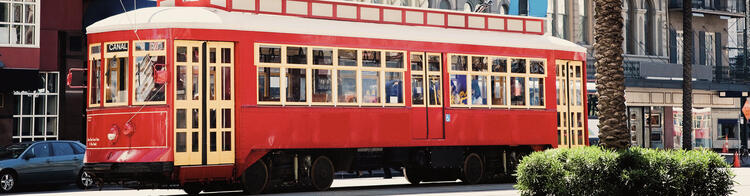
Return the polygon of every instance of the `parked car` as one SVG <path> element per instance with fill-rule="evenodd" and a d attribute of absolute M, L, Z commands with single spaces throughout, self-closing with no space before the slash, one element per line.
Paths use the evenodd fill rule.
<path fill-rule="evenodd" d="M 82 170 L 84 154 L 86 149 L 86 146 L 76 141 L 39 141 L 35 142 L 26 142 L 13 144 L 0 148 L 0 193 L 15 191 L 19 185 L 60 185 L 76 183 L 78 187 L 84 189 L 93 185 L 92 176 Z"/>

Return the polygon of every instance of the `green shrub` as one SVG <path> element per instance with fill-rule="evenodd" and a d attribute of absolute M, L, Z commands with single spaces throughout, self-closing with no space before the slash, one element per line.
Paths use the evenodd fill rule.
<path fill-rule="evenodd" d="M 728 195 L 733 192 L 732 188 L 734 184 L 729 166 L 719 154 L 706 150 L 661 150 L 638 148 L 633 148 L 621 151 L 614 151 L 597 147 L 584 147 L 571 149 L 554 149 L 533 153 L 522 160 L 518 167 L 516 188 L 524 195 L 668 195 Z"/>

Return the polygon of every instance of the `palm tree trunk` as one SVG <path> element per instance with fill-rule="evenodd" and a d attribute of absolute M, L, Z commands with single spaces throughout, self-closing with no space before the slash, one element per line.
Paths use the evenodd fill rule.
<path fill-rule="evenodd" d="M 683 149 L 688 150 L 692 149 L 692 96 L 692 64 L 693 52 L 692 50 L 693 46 L 692 15 L 692 0 L 683 0 L 683 90 L 682 110 L 683 114 L 682 122 L 682 145 Z"/>
<path fill-rule="evenodd" d="M 595 65 L 596 69 L 596 87 L 599 94 L 598 108 L 600 112 L 599 115 L 599 127 L 600 131 L 599 136 L 602 146 L 609 148 L 622 149 L 630 147 L 630 133 L 627 128 L 625 98 L 625 82 L 622 53 L 623 33 L 622 4 L 622 0 L 595 0 L 595 37 L 594 50 L 596 61 Z"/>

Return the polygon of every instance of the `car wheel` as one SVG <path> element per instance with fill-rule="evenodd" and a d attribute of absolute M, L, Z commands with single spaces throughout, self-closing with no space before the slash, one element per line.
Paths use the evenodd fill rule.
<path fill-rule="evenodd" d="M 9 172 L 3 172 L 1 173 L 0 174 L 0 193 L 3 193 L 12 192 L 15 190 L 17 182 L 16 181 L 16 177 L 13 173 Z"/>
<path fill-rule="evenodd" d="M 82 171 L 78 173 L 80 174 L 79 175 L 78 178 L 76 182 L 77 186 L 81 189 L 87 189 L 93 187 L 94 183 L 94 179 L 92 174 L 88 172 Z"/>

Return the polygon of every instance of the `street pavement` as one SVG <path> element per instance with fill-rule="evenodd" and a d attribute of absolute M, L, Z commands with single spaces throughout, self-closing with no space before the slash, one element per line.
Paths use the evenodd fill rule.
<path fill-rule="evenodd" d="M 437 196 L 470 195 L 480 195 L 505 196 L 518 195 L 518 191 L 513 188 L 511 184 L 494 184 L 464 185 L 457 181 L 453 182 L 426 183 L 415 186 L 411 185 L 402 177 L 395 177 L 393 179 L 369 178 L 338 179 L 334 181 L 332 187 L 329 191 L 321 192 L 301 192 L 281 193 L 267 194 L 273 196 L 317 196 L 321 195 L 346 196 L 394 195 Z M 80 190 L 72 186 L 66 186 L 64 187 L 40 189 L 35 187 L 33 190 L 25 190 L 11 195 L 31 195 L 50 196 L 55 195 L 72 196 L 101 195 L 112 196 L 125 195 L 129 196 L 144 195 L 185 195 L 184 191 L 175 189 L 165 190 L 139 190 L 115 188 L 106 188 L 102 190 Z M 750 195 L 750 168 L 733 168 L 732 170 L 736 175 L 735 180 L 737 183 L 734 188 L 736 192 L 732 195 Z M 231 192 L 209 193 L 205 195 L 242 195 L 242 192 Z"/>

